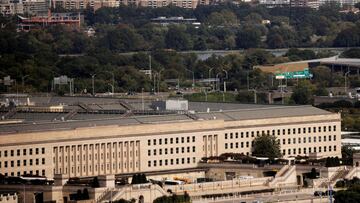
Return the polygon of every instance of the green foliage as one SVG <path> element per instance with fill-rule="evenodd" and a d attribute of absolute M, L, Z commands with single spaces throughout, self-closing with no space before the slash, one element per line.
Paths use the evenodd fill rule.
<path fill-rule="evenodd" d="M 353 49 L 349 49 L 345 51 L 341 54 L 341 57 L 346 58 L 360 58 L 360 49 L 358 48 L 351 48 Z"/>
<path fill-rule="evenodd" d="M 267 157 L 271 159 L 278 158 L 282 156 L 281 152 L 280 151 L 280 143 L 277 141 L 276 136 L 272 135 L 262 135 L 260 136 L 259 136 L 254 139 L 254 143 L 252 155 L 254 156 L 261 157 Z"/>
<path fill-rule="evenodd" d="M 179 195 L 173 194 L 170 196 L 162 196 L 157 198 L 152 202 L 155 203 L 190 203 L 191 201 L 189 194 L 188 194 L 185 190 L 184 195 Z"/>
<path fill-rule="evenodd" d="M 343 146 L 342 146 L 341 150 L 342 156 L 342 160 L 343 164 L 349 165 L 353 165 L 353 156 L 354 150 L 349 146 L 345 145 Z"/>
<path fill-rule="evenodd" d="M 340 161 L 338 157 L 328 157 L 326 158 L 325 167 L 335 167 L 340 166 Z"/>
<path fill-rule="evenodd" d="M 348 189 L 344 190 L 340 190 L 336 192 L 334 196 L 335 202 L 335 203 L 350 202 L 360 202 L 360 182 L 358 178 L 356 177 L 351 180 L 344 180 L 340 182 L 338 181 L 336 184 L 337 187 L 345 187 Z"/>
<path fill-rule="evenodd" d="M 316 57 L 316 55 L 314 51 L 308 50 L 301 50 L 294 48 L 292 48 L 288 50 L 288 52 L 284 55 L 286 56 L 292 61 L 304 60 L 308 60 L 315 59 Z"/>
<path fill-rule="evenodd" d="M 141 173 L 142 174 L 135 174 L 132 176 L 132 180 L 131 184 L 139 184 L 148 183 L 148 181 L 145 174 Z"/>
<path fill-rule="evenodd" d="M 260 43 L 260 34 L 257 30 L 253 29 L 244 29 L 246 30 L 242 30 L 237 33 L 236 43 L 238 48 L 248 49 L 249 48 L 255 48 L 259 47 Z"/>
<path fill-rule="evenodd" d="M 290 99 L 296 103 L 297 104 L 303 104 L 301 105 L 307 104 L 311 104 L 312 102 L 312 98 L 314 90 L 314 86 L 307 81 L 301 81 L 298 86 L 296 86 L 293 90 L 293 92 Z"/>

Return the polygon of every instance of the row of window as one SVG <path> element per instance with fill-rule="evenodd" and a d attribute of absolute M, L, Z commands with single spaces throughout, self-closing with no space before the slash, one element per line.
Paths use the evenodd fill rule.
<path fill-rule="evenodd" d="M 326 142 L 327 140 L 330 141 L 336 141 L 336 135 L 331 136 L 332 135 L 327 136 L 323 136 L 323 140 L 322 140 L 322 136 L 315 137 L 317 136 L 312 137 L 308 137 L 308 138 L 305 137 L 304 136 L 302 140 L 299 136 L 298 141 L 299 142 L 296 142 L 296 138 L 292 138 L 292 143 L 290 138 L 287 139 L 287 144 L 301 144 L 303 139 L 303 144 L 304 142 L 305 144 L 308 140 L 308 143 L 311 143 L 313 141 L 315 144 L 318 140 L 318 142 L 322 142 L 323 141 Z M 286 139 L 282 139 L 282 144 L 285 145 L 286 143 Z M 327 138 L 328 136 L 328 140 Z"/>
<path fill-rule="evenodd" d="M 317 142 L 317 138 L 316 136 L 314 137 L 308 137 L 308 140 L 306 137 L 300 138 L 299 136 L 298 141 L 299 142 L 296 142 L 296 138 L 288 138 L 286 143 L 286 139 L 282 139 L 282 145 L 291 144 L 301 144 L 303 139 L 303 144 L 307 142 L 307 139 L 309 144 L 310 143 L 313 141 L 315 143 Z M 246 142 L 241 142 L 229 143 L 225 143 L 225 149 L 231 148 L 229 149 L 238 148 L 244 148 L 244 147 L 248 148 L 253 146 L 253 141 L 249 142 L 248 141 Z M 330 134 L 328 137 L 328 141 L 336 141 L 336 135 L 331 136 Z M 318 136 L 318 141 L 321 142 L 322 142 L 322 136 Z M 323 141 L 325 141 L 327 140 L 327 136 L 323 136 Z M 277 141 L 280 142 L 279 138 Z M 332 138 L 333 136 L 333 140 Z"/>
<path fill-rule="evenodd" d="M 83 168 L 83 172 L 86 173 L 86 169 L 88 168 L 90 173 L 94 172 L 93 171 L 93 169 L 92 165 L 87 166 L 85 165 L 81 168 Z M 66 174 L 68 173 L 68 169 L 66 166 L 64 171 L 63 172 L 61 167 L 60 166 L 59 171 L 60 173 L 64 172 Z M 102 172 L 105 169 L 104 164 L 100 164 L 99 167 L 99 168 Z M 73 165 L 71 168 L 71 173 L 76 173 L 75 168 Z M 98 166 L 96 163 L 94 166 L 94 171 L 97 172 L 98 170 Z M 109 163 L 107 163 L 106 166 L 106 170 L 110 170 L 110 166 L 111 167 Z M 127 165 L 126 161 L 123 165 L 124 169 L 126 170 L 128 165 Z M 133 164 L 131 161 L 129 164 L 129 168 L 133 168 Z M 116 165 L 114 162 L 112 168 L 114 170 L 116 170 Z M 80 166 L 77 166 L 77 173 L 80 173 Z M 118 169 L 121 169 L 122 165 L 120 162 L 118 165 Z M 136 168 L 138 168 L 138 162 L 136 162 L 135 165 Z M 56 171 L 54 168 L 54 173 L 56 173 Z"/>
<path fill-rule="evenodd" d="M 158 149 L 148 150 L 148 156 L 152 156 L 150 155 L 156 156 L 158 153 L 158 155 L 162 155 L 164 151 L 165 156 L 166 155 L 168 154 L 168 148 L 166 148 L 164 149 Z M 182 153 L 185 153 L 185 147 L 175 147 L 177 148 L 169 148 L 170 149 L 169 152 L 170 154 L 174 154 L 174 149 L 175 149 L 175 153 L 177 154 Z M 189 146 L 187 147 L 186 148 L 186 152 L 189 153 L 191 152 L 191 147 Z M 194 145 L 192 148 L 192 152 L 196 152 L 196 148 Z M 151 151 L 153 151 L 152 155 L 151 152 Z M 181 148 L 181 152 L 180 151 Z"/>
<path fill-rule="evenodd" d="M 40 159 L 34 159 L 35 161 L 35 163 L 33 163 L 33 159 L 28 159 L 30 160 L 22 160 L 22 166 L 21 164 L 21 160 L 17 160 L 16 163 L 16 167 L 25 166 L 27 166 L 29 163 L 29 166 L 31 166 L 35 164 L 36 165 L 40 165 Z M 0 160 L 0 168 L 4 167 L 5 168 L 11 167 L 15 167 L 15 161 L 11 160 L 13 161 L 7 161 L 1 162 Z M 41 165 L 45 165 L 45 158 L 42 158 L 41 161 Z M 3 162 L 3 167 L 2 165 Z"/>
<path fill-rule="evenodd" d="M 162 145 L 164 141 L 165 146 L 167 143 L 172 144 L 175 142 L 177 145 L 179 142 L 184 143 L 188 143 L 193 142 L 193 144 L 196 140 L 195 136 L 189 137 L 191 136 L 186 136 L 188 137 L 176 137 L 175 139 L 173 138 L 169 138 L 151 139 L 153 140 L 149 139 L 148 142 L 148 146 L 155 145 Z"/>
<path fill-rule="evenodd" d="M 327 128 L 329 132 L 334 131 L 336 131 L 336 125 L 332 126 L 326 126 L 320 127 L 322 126 L 316 127 L 311 127 L 305 128 L 307 127 L 301 128 L 288 128 L 287 130 L 287 134 L 286 133 L 286 129 L 277 129 L 277 135 L 289 135 L 294 134 L 294 135 L 304 133 L 302 134 L 309 133 L 316 133 L 317 131 L 320 132 L 327 132 Z M 272 131 L 268 130 L 256 131 L 238 132 L 232 133 L 234 132 L 226 133 L 225 134 L 225 139 L 231 139 L 235 138 L 235 139 L 239 138 L 239 134 L 240 134 L 240 138 L 244 138 L 244 135 L 247 139 L 251 134 L 251 137 L 255 137 L 255 133 L 257 137 L 263 134 L 275 135 L 276 131 L 274 128 Z"/>
<path fill-rule="evenodd" d="M 332 146 L 334 147 L 330 146 L 325 146 L 313 147 L 305 148 L 304 146 L 303 150 L 303 152 L 301 148 L 296 149 L 296 148 L 291 149 L 287 149 L 287 155 L 305 154 L 310 153 L 318 153 L 327 152 L 327 149 L 330 153 L 332 150 L 335 151 L 337 150 L 336 145 Z M 283 155 L 286 155 L 286 149 L 283 149 Z"/>
<path fill-rule="evenodd" d="M 34 174 L 38 176 L 45 176 L 45 171 L 44 168 L 41 172 L 41 175 L 39 170 L 35 170 L 35 174 L 31 169 L 29 172 L 25 171 L 24 170 L 22 174 L 20 171 L 16 172 L 16 176 L 20 176 L 30 174 L 30 175 L 34 175 Z M 15 176 L 15 172 L 11 172 L 10 175 L 11 176 Z M 9 173 L 4 173 L 5 176 L 9 176 Z"/>
<path fill-rule="evenodd" d="M 158 166 L 166 166 L 171 165 L 186 164 L 190 164 L 191 162 L 191 158 L 189 157 L 185 158 L 187 159 L 183 158 L 169 159 L 162 160 L 158 160 L 148 161 L 148 167 L 156 167 L 158 163 Z M 194 157 L 192 158 L 193 163 L 196 163 L 196 158 Z"/>
<path fill-rule="evenodd" d="M 229 149 L 238 148 L 239 148 L 240 145 L 240 148 L 244 148 L 244 145 L 247 149 L 248 148 L 250 147 L 249 143 L 251 144 L 251 148 L 253 144 L 253 140 L 252 142 L 242 142 L 238 143 L 240 142 L 232 143 L 225 143 L 225 149 L 231 148 Z"/>
<path fill-rule="evenodd" d="M 112 144 L 113 148 L 130 148 L 134 146 L 137 147 L 139 146 L 139 141 L 133 141 L 127 142 L 127 141 L 125 142 L 115 142 L 109 143 L 91 144 L 78 145 L 66 146 L 54 147 L 53 150 L 54 153 L 56 153 L 56 150 L 59 149 L 59 152 L 64 152 L 62 151 L 68 152 L 70 151 L 70 147 L 72 152 L 76 151 L 85 150 L 90 150 L 90 151 L 94 149 L 96 150 L 101 149 L 105 149 L 105 145 L 106 145 L 106 149 L 110 149 L 110 148 Z M 65 151 L 64 149 L 65 147 Z"/>
<path fill-rule="evenodd" d="M 104 153 L 100 153 L 100 155 L 96 153 L 94 155 L 90 154 L 86 155 L 84 153 L 82 161 L 86 161 L 86 160 L 88 157 L 90 162 L 91 161 L 93 156 L 94 158 L 94 160 L 97 161 L 99 156 L 100 160 L 104 159 Z M 131 159 L 133 155 L 132 151 L 129 151 L 129 156 Z M 71 162 L 74 162 L 74 159 L 75 155 L 73 156 L 69 156 L 71 159 Z M 138 157 L 139 155 L 138 150 L 135 151 L 135 156 Z M 114 151 L 112 154 L 112 158 L 114 159 L 116 158 L 115 155 L 116 155 Z M 106 153 L 106 158 L 109 159 L 110 157 L 110 153 Z M 127 155 L 127 153 L 125 150 L 123 153 L 124 157 L 128 156 Z M 59 156 L 59 161 L 61 164 L 62 160 L 62 156 Z M 77 155 L 77 161 L 80 161 L 80 155 Z M 65 162 L 68 162 L 68 156 L 66 156 L 65 157 Z M 57 162 L 56 161 L 56 159 L 54 156 L 53 158 L 53 163 Z M 118 157 L 121 157 L 121 152 L 119 152 L 118 155 Z"/>
<path fill-rule="evenodd" d="M 0 157 L 4 156 L 5 157 L 9 157 L 7 156 L 14 157 L 15 155 L 18 156 L 26 156 L 27 154 L 29 155 L 33 155 L 34 150 L 36 155 L 40 154 L 40 150 L 41 150 L 41 154 L 45 154 L 45 148 L 34 148 L 36 149 L 29 148 L 31 149 L 27 149 L 19 150 L 21 149 L 13 150 L 8 150 L 0 151 Z M 22 155 L 21 153 L 22 151 Z"/>

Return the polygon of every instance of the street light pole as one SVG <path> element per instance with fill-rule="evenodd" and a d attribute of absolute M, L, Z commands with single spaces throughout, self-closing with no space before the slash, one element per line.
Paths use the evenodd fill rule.
<path fill-rule="evenodd" d="M 210 86 L 212 86 L 212 83 L 210 81 L 211 74 L 211 70 L 215 69 L 214 68 L 210 68 L 209 71 L 209 79 L 208 77 Z"/>
<path fill-rule="evenodd" d="M 24 91 L 25 79 L 30 75 L 24 75 L 26 76 L 22 76 L 22 83 L 23 93 Z"/>
<path fill-rule="evenodd" d="M 110 71 L 103 71 L 109 73 L 112 75 L 112 93 L 114 96 L 114 89 L 115 85 L 114 87 L 115 83 L 114 73 Z"/>
<path fill-rule="evenodd" d="M 94 77 L 95 79 L 96 74 L 92 74 L 91 77 L 92 75 L 92 95 L 95 96 L 94 82 Z"/>
<path fill-rule="evenodd" d="M 347 71 L 345 74 L 345 86 L 344 84 L 345 96 L 347 93 L 347 76 L 350 72 L 351 71 Z"/>
<path fill-rule="evenodd" d="M 190 70 L 186 68 L 184 69 L 192 73 L 192 87 L 194 90 L 195 84 L 194 71 Z"/>

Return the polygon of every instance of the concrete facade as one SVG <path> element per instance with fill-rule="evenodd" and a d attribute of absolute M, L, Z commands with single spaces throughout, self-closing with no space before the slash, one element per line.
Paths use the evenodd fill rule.
<path fill-rule="evenodd" d="M 164 171 L 168 170 L 196 168 L 202 157 L 218 156 L 224 153 L 242 153 L 251 155 L 253 140 L 258 136 L 264 134 L 271 134 L 276 136 L 281 146 L 281 151 L 285 158 L 300 155 L 307 155 L 316 153 L 318 157 L 341 156 L 340 114 L 334 114 L 327 112 L 322 115 L 312 115 L 256 119 L 234 120 L 213 119 L 205 120 L 170 121 L 166 122 L 162 121 L 138 124 L 97 126 L 89 127 L 82 127 L 71 129 L 56 129 L 35 131 L 36 125 L 33 132 L 26 132 L 2 133 L 0 141 L 0 173 L 10 176 L 19 176 L 23 174 L 35 174 L 53 178 L 55 174 L 61 174 L 65 177 L 86 177 L 104 175 L 127 174 L 142 172 Z"/>

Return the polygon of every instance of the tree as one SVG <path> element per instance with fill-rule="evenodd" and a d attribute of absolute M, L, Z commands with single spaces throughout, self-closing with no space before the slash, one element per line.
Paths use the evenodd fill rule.
<path fill-rule="evenodd" d="M 190 39 L 190 36 L 187 35 L 185 31 L 178 26 L 173 26 L 171 27 L 170 27 L 165 37 L 165 41 L 167 48 L 169 48 L 177 50 L 187 50 L 192 48 L 192 43 Z"/>
<path fill-rule="evenodd" d="M 237 34 L 236 41 L 238 48 L 242 48 L 246 49 L 251 48 L 256 48 L 259 46 L 260 42 L 260 34 L 257 30 L 253 29 L 246 29 L 239 31 Z"/>
<path fill-rule="evenodd" d="M 343 145 L 341 149 L 342 155 L 343 163 L 349 165 L 353 165 L 353 154 L 354 152 L 352 148 L 346 145 L 344 147 Z"/>
<path fill-rule="evenodd" d="M 290 99 L 294 102 L 294 103 L 303 105 L 312 103 L 312 98 L 314 90 L 315 87 L 308 81 L 301 81 L 298 86 L 295 87 L 292 94 Z"/>
<path fill-rule="evenodd" d="M 263 136 L 256 137 L 254 140 L 253 152 L 252 154 L 253 156 L 262 157 L 267 157 L 271 159 L 278 158 L 282 156 L 282 155 L 280 151 L 280 143 L 277 141 L 276 136 L 272 135 L 261 135 Z"/>
<path fill-rule="evenodd" d="M 341 54 L 341 57 L 346 58 L 360 58 L 360 49 L 358 48 L 351 48 L 353 49 L 349 49 L 345 51 Z"/>

